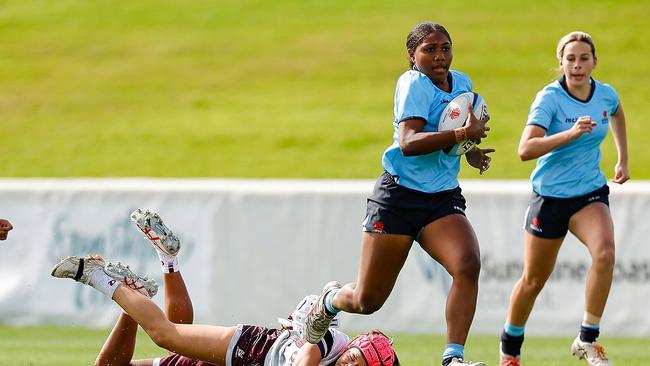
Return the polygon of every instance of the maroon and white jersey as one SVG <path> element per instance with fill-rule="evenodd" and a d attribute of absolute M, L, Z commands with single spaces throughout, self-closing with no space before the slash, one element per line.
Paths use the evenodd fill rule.
<path fill-rule="evenodd" d="M 297 340 L 292 337 L 290 331 L 285 331 L 280 335 L 267 355 L 265 359 L 264 366 L 292 366 L 302 345 L 304 345 L 305 341 Z M 350 338 L 344 333 L 333 328 L 330 328 L 318 345 L 321 352 L 322 358 L 318 365 L 321 366 L 326 366 L 334 363 L 345 350 Z"/>
<path fill-rule="evenodd" d="M 304 329 L 307 315 L 314 304 L 319 298 L 315 295 L 308 295 L 298 304 L 290 316 L 288 320 L 283 319 L 279 319 L 280 324 L 285 328 L 285 332 L 281 333 L 266 356 L 264 366 L 292 366 L 301 347 L 305 344 Z M 345 350 L 350 339 L 346 334 L 339 331 L 331 326 L 323 338 L 318 344 L 322 357 L 319 365 L 326 365 L 333 364 Z M 334 326 L 338 326 L 338 316 L 333 321 Z"/>

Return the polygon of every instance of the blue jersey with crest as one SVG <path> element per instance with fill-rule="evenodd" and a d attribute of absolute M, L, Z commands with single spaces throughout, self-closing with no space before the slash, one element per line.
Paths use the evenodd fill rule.
<path fill-rule="evenodd" d="M 600 167 L 601 154 L 600 145 L 607 134 L 609 125 L 609 117 L 616 112 L 619 106 L 619 99 L 615 90 L 609 85 L 591 79 L 591 93 L 586 101 L 582 101 L 569 94 L 564 77 L 546 86 L 538 93 L 530 109 L 527 125 L 534 125 L 544 128 L 548 136 L 570 129 L 581 116 L 591 116 L 592 122 L 596 123 L 591 133 L 586 133 L 574 141 L 557 148 L 538 158 L 536 166 L 531 175 L 533 190 L 541 196 L 564 198 L 577 197 L 593 191 L 605 185 L 607 181 Z"/>
<path fill-rule="evenodd" d="M 398 124 L 407 119 L 419 118 L 426 122 L 422 132 L 434 132 L 438 131 L 439 120 L 443 110 L 453 98 L 461 94 L 472 90 L 472 82 L 466 74 L 453 70 L 449 71 L 451 89 L 449 93 L 440 89 L 424 74 L 416 70 L 410 70 L 402 74 L 398 81 L 394 98 L 393 143 L 385 151 L 382 158 L 382 163 L 385 170 L 396 178 L 396 182 L 402 186 L 424 192 L 431 193 L 453 189 L 458 186 L 457 178 L 460 168 L 460 156 L 448 156 L 442 150 L 418 156 L 405 156 L 399 146 Z"/>

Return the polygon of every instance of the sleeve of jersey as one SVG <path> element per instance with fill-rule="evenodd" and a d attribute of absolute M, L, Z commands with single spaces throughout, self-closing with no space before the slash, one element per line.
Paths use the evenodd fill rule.
<path fill-rule="evenodd" d="M 455 76 L 459 78 L 462 82 L 463 84 L 462 88 L 468 91 L 473 91 L 473 83 L 469 75 L 459 71 L 455 71 Z"/>
<path fill-rule="evenodd" d="M 408 119 L 418 118 L 426 121 L 428 117 L 429 111 L 433 97 L 433 91 L 428 80 L 418 74 L 406 73 L 399 79 L 396 90 L 395 97 L 395 117 L 396 121 L 401 122 Z"/>
<path fill-rule="evenodd" d="M 611 86 L 607 84 L 605 84 L 607 88 L 608 92 L 608 100 L 610 107 L 609 113 L 611 115 L 615 114 L 618 110 L 620 106 L 620 100 L 618 95 L 615 89 Z"/>
<path fill-rule="evenodd" d="M 330 328 L 323 338 L 318 344 L 321 353 L 322 359 L 322 364 L 329 364 L 336 360 L 345 350 L 350 339 L 346 334 L 333 328 Z"/>
<path fill-rule="evenodd" d="M 554 103 L 553 95 L 546 90 L 542 90 L 537 95 L 531 106 L 526 125 L 533 125 L 541 127 L 547 130 L 552 120 L 553 115 L 552 110 Z"/>

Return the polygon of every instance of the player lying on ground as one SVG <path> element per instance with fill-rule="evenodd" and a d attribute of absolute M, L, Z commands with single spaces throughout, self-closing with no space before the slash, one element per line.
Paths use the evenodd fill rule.
<path fill-rule="evenodd" d="M 180 241 L 164 224 L 157 214 L 147 211 L 136 210 L 132 215 L 132 219 L 145 234 L 157 251 L 162 265 L 165 291 L 165 313 L 149 298 L 156 294 L 158 286 L 151 278 L 138 276 L 127 266 L 117 263 L 106 263 L 98 256 L 65 258 L 52 269 L 53 277 L 74 279 L 98 290 L 111 298 L 124 310 L 101 350 L 95 364 L 99 366 L 204 366 L 211 365 L 238 366 L 258 365 L 273 366 L 322 365 L 351 366 L 399 366 L 399 362 L 388 338 L 380 332 L 376 331 L 361 335 L 351 341 L 348 336 L 332 327 L 325 338 L 318 344 L 305 343 L 300 336 L 306 314 L 318 296 L 310 295 L 303 300 L 279 330 L 256 326 L 242 325 L 228 327 L 191 324 L 193 320 L 192 304 L 180 272 L 176 255 L 180 248 Z M 173 353 L 167 357 L 143 360 L 132 360 L 138 324 L 142 327 L 156 344 Z"/>

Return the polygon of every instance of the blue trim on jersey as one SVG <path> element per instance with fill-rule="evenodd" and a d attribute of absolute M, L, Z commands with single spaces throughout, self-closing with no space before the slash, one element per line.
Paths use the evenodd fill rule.
<path fill-rule="evenodd" d="M 458 175 L 460 168 L 460 157 L 447 155 L 441 150 L 427 154 L 415 156 L 405 156 L 400 149 L 398 127 L 399 123 L 408 119 L 422 119 L 425 123 L 422 132 L 437 132 L 440 117 L 447 104 L 455 97 L 465 92 L 472 91 L 472 83 L 470 78 L 464 73 L 454 70 L 449 70 L 449 76 L 451 91 L 447 92 L 440 89 L 424 74 L 416 70 L 409 70 L 401 75 L 397 83 L 394 100 L 393 143 L 385 151 L 382 158 L 382 164 L 385 170 L 396 178 L 398 184 L 405 187 L 423 192 L 432 193 L 449 190 L 458 187 Z"/>
<path fill-rule="evenodd" d="M 526 125 L 534 125 L 545 129 L 548 136 L 568 130 L 573 126 L 579 117 L 589 115 L 596 124 L 591 133 L 587 133 L 575 140 L 553 150 L 537 159 L 537 164 L 531 175 L 533 190 L 541 196 L 564 198 L 577 197 L 599 189 L 607 183 L 604 173 L 600 169 L 601 152 L 600 145 L 608 133 L 609 117 L 617 111 L 620 103 L 617 93 L 611 86 L 591 79 L 592 87 L 591 97 L 585 101 L 579 100 L 568 93 L 562 85 L 562 79 L 548 85 L 538 93 L 530 109 Z"/>

